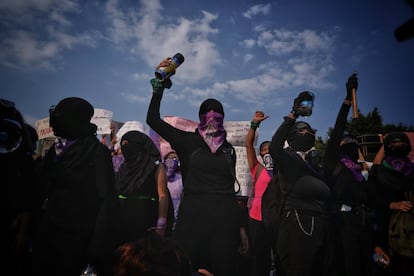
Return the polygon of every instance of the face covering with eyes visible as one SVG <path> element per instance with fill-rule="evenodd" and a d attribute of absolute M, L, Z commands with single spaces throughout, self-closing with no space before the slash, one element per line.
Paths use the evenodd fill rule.
<path fill-rule="evenodd" d="M 346 143 L 341 145 L 339 149 L 339 153 L 341 156 L 345 156 L 348 157 L 352 160 L 358 160 L 359 156 L 358 148 L 358 144 L 353 142 L 349 143 Z"/>
<path fill-rule="evenodd" d="M 296 122 L 294 126 L 292 126 L 287 138 L 287 141 L 290 147 L 295 151 L 306 152 L 311 149 L 314 145 L 315 141 L 315 130 L 312 129 L 309 124 L 299 121 L 300 122 Z"/>
<path fill-rule="evenodd" d="M 225 139 L 225 135 L 226 135 L 223 123 L 224 116 L 218 112 L 212 111 L 200 115 L 200 122 L 198 127 L 198 131 L 204 140 L 210 148 L 212 153 L 216 153 L 217 149 L 222 145 Z"/>
<path fill-rule="evenodd" d="M 175 158 L 167 158 L 164 162 L 166 168 L 166 172 L 168 179 L 172 179 L 175 177 L 177 169 L 178 169 L 179 165 L 179 163 L 177 159 Z"/>
<path fill-rule="evenodd" d="M 270 154 L 268 153 L 267 153 L 263 155 L 262 158 L 264 165 L 264 166 L 267 171 L 270 177 L 271 176 L 273 175 L 273 160 Z"/>

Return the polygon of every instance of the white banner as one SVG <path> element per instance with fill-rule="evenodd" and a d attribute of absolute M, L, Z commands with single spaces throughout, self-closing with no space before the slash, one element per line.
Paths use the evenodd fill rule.
<path fill-rule="evenodd" d="M 143 124 L 144 123 L 142 123 L 138 121 L 126 121 L 118 131 L 116 134 L 117 144 L 116 142 L 118 148 L 119 145 L 122 137 L 126 132 L 133 130 L 136 130 L 146 134 L 145 128 Z"/>
<path fill-rule="evenodd" d="M 110 134 L 111 132 L 111 120 L 113 116 L 113 112 L 108 110 L 96 108 L 94 110 L 94 114 L 91 120 L 91 123 L 93 123 L 97 125 L 97 134 Z"/>
<path fill-rule="evenodd" d="M 91 119 L 91 123 L 97 124 L 97 134 L 110 134 L 111 132 L 110 125 L 111 127 L 111 120 L 114 112 L 108 110 L 95 108 L 93 117 Z M 42 119 L 35 122 L 35 126 L 39 139 L 49 138 L 50 137 L 55 137 L 52 129 L 49 125 L 49 117 Z"/>
<path fill-rule="evenodd" d="M 237 195 L 242 196 L 248 196 L 249 194 L 250 189 L 252 185 L 252 181 L 250 173 L 247 159 L 246 148 L 241 146 L 235 146 L 237 160 L 236 165 L 236 177 L 240 185 L 240 190 L 237 194 Z M 235 186 L 235 191 L 239 190 L 238 189 L 238 185 L 236 181 Z"/>
<path fill-rule="evenodd" d="M 41 119 L 35 122 L 35 128 L 37 132 L 39 138 L 40 139 L 38 140 L 47 138 L 54 137 L 54 134 L 52 129 L 49 125 L 49 117 L 46 118 L 42 119 Z"/>

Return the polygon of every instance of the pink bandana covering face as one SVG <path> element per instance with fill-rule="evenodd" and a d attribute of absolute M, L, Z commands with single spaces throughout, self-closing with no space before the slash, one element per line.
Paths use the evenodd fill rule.
<path fill-rule="evenodd" d="M 210 148 L 212 153 L 216 153 L 217 149 L 222 145 L 225 139 L 225 130 L 223 125 L 223 121 L 224 117 L 223 115 L 217 112 L 213 111 L 208 112 L 200 115 L 200 122 L 198 128 L 199 133 Z"/>

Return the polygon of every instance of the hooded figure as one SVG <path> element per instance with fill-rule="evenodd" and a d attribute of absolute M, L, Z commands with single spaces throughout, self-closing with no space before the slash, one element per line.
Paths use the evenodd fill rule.
<path fill-rule="evenodd" d="M 402 173 L 405 175 L 409 175 L 413 173 L 414 169 L 414 165 L 411 161 L 408 156 L 411 150 L 410 140 L 407 135 L 403 132 L 390 132 L 384 139 L 384 148 L 385 156 L 383 162 L 384 166 L 391 169 Z"/>
<path fill-rule="evenodd" d="M 146 182 L 148 177 L 153 174 L 156 167 L 160 162 L 160 153 L 150 138 L 145 134 L 138 131 L 129 131 L 122 136 L 121 141 L 121 148 L 123 156 L 125 160 L 118 171 L 118 175 L 116 179 L 117 192 L 124 195 L 128 195 L 138 193 L 143 183 Z"/>
<path fill-rule="evenodd" d="M 390 132 L 384 139 L 384 145 L 385 155 L 388 156 L 401 157 L 405 157 L 409 154 L 411 150 L 411 146 L 410 141 L 407 135 L 403 132 Z"/>
<path fill-rule="evenodd" d="M 224 113 L 222 104 L 218 101 L 214 99 L 207 99 L 200 105 L 199 116 L 200 122 L 198 126 L 198 131 L 199 133 L 210 148 L 212 153 L 216 153 L 217 149 L 222 145 L 226 137 L 226 133 L 223 124 L 224 117 Z"/>
<path fill-rule="evenodd" d="M 89 123 L 94 113 L 94 109 L 92 105 L 84 99 L 75 97 L 71 97 L 61 100 L 56 106 L 52 106 L 49 110 L 50 116 L 50 125 L 53 129 L 55 136 L 72 140 L 95 134 L 97 129 L 95 124 Z"/>
<path fill-rule="evenodd" d="M 339 151 L 339 155 L 342 157 L 346 157 L 350 159 L 355 162 L 359 159 L 359 144 L 356 138 L 350 134 L 346 134 L 342 139 L 340 144 Z"/>
<path fill-rule="evenodd" d="M 307 123 L 302 121 L 297 121 L 290 129 L 288 134 L 287 141 L 290 147 L 295 151 L 307 152 L 309 150 L 314 146 L 315 140 L 315 135 L 316 131 Z"/>
<path fill-rule="evenodd" d="M 114 189 L 114 178 L 111 154 L 107 146 L 101 143 L 96 136 L 97 126 L 90 123 L 94 110 L 93 106 L 84 99 L 73 97 L 62 99 L 55 107 L 50 108 L 50 124 L 56 137 L 55 150 L 48 150 L 44 159 L 41 171 L 42 182 L 39 188 L 39 199 L 44 202 L 41 216 L 37 225 L 36 234 L 33 240 L 33 273 L 48 275 L 78 275 L 86 266 L 92 259 L 99 275 L 107 275 L 106 259 L 111 254 L 107 237 L 108 226 L 111 218 L 108 210 L 113 205 Z"/>

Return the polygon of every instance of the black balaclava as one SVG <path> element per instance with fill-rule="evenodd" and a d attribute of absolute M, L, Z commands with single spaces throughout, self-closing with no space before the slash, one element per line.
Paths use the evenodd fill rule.
<path fill-rule="evenodd" d="M 359 147 L 358 143 L 355 137 L 351 135 L 346 135 L 341 139 L 344 143 L 340 146 L 339 151 L 339 155 L 343 157 L 347 157 L 353 161 L 357 161 L 359 158 L 359 150 L 358 152 Z"/>
<path fill-rule="evenodd" d="M 301 121 L 297 121 L 290 129 L 288 134 L 287 141 L 289 145 L 292 150 L 297 151 L 305 152 L 309 150 L 314 146 L 315 140 L 315 132 L 308 123 Z M 309 131 L 301 135 L 300 131 L 305 130 L 305 129 Z"/>
<path fill-rule="evenodd" d="M 211 99 L 206 99 L 200 106 L 199 112 L 199 116 L 202 114 L 204 114 L 211 110 L 213 110 L 223 115 L 224 118 L 224 110 L 222 105 L 218 100 L 210 98 Z"/>
<path fill-rule="evenodd" d="M 96 132 L 97 128 L 95 124 L 89 123 L 94 113 L 94 109 L 92 105 L 84 99 L 75 97 L 70 97 L 62 100 L 54 107 L 49 110 L 50 114 L 50 125 L 53 129 L 55 135 L 64 138 L 72 140 L 73 139 L 81 138 L 92 135 Z"/>
<path fill-rule="evenodd" d="M 384 139 L 384 148 L 385 154 L 386 156 L 399 157 L 405 157 L 410 153 L 411 149 L 410 141 L 407 135 L 403 132 L 390 132 Z M 395 143 L 396 143 L 399 142 L 404 143 L 397 146 L 393 145 L 390 144 Z"/>
<path fill-rule="evenodd" d="M 140 131 L 132 130 L 124 134 L 121 139 L 121 150 L 125 160 L 119 169 L 116 181 L 116 188 L 119 193 L 126 195 L 130 195 L 138 192 L 140 188 L 154 172 L 155 168 L 160 162 L 161 157 L 158 149 L 153 142 L 150 137 Z M 127 144 L 123 142 L 127 140 Z"/>

